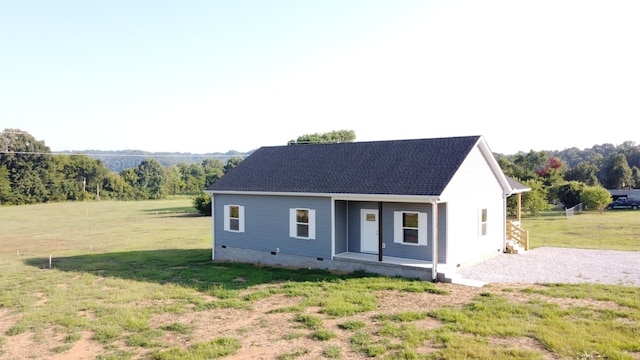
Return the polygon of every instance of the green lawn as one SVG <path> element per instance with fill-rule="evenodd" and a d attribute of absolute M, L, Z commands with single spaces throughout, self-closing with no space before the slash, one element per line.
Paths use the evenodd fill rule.
<path fill-rule="evenodd" d="M 210 359 L 224 357 L 292 359 L 364 359 L 374 357 L 390 359 L 491 359 L 602 358 L 631 359 L 640 357 L 640 288 L 583 284 L 493 285 L 481 288 L 360 274 L 336 274 L 314 269 L 288 269 L 211 261 L 211 218 L 199 216 L 190 206 L 189 197 L 162 201 L 120 202 L 82 202 L 0 207 L 0 359 L 28 358 L 39 359 L 92 357 L 98 359 Z M 553 216 L 523 219 L 523 226 L 531 231 L 532 245 L 612 248 L 638 250 L 635 234 L 619 227 L 637 227 L 639 212 L 611 212 L 603 214 L 588 213 L 568 219 Z M 594 237 L 594 229 L 603 229 L 603 233 Z"/>
<path fill-rule="evenodd" d="M 600 249 L 634 251 L 640 251 L 640 211 L 626 210 L 612 210 L 601 213 L 594 211 L 587 211 L 571 217 L 565 217 L 558 211 L 545 213 L 542 217 L 526 217 L 522 219 L 522 225 L 530 234 L 530 246 L 533 248 L 547 246 L 592 249 Z"/>

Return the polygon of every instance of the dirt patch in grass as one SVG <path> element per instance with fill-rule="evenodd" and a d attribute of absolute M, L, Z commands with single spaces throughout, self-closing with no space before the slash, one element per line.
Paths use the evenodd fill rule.
<path fill-rule="evenodd" d="M 427 293 L 410 293 L 398 291 L 378 291 L 379 305 L 377 310 L 344 317 L 333 318 L 322 313 L 322 308 L 317 306 L 305 307 L 304 313 L 322 318 L 322 327 L 334 332 L 337 336 L 329 341 L 319 341 L 312 338 L 312 331 L 295 321 L 296 312 L 282 312 L 278 310 L 299 304 L 301 299 L 278 295 L 274 295 L 252 302 L 251 310 L 233 309 L 218 309 L 182 314 L 161 314 L 154 317 L 151 322 L 155 326 L 161 327 L 176 323 L 184 324 L 192 329 L 188 334 L 168 333 L 160 340 L 164 343 L 174 343 L 183 346 L 222 336 L 234 337 L 241 341 L 242 347 L 238 353 L 228 358 L 239 359 L 273 359 L 279 356 L 284 357 L 288 354 L 297 359 L 312 359 L 323 358 L 324 349 L 331 346 L 342 348 L 342 359 L 367 359 L 366 355 L 352 351 L 350 340 L 353 332 L 341 329 L 339 325 L 349 320 L 358 320 L 364 322 L 369 327 L 374 323 L 376 315 L 413 311 L 429 311 L 446 305 L 463 306 L 484 290 L 478 288 L 445 284 L 437 284 L 438 288 L 448 291 L 450 295 L 442 295 Z M 425 329 L 432 329 L 442 325 L 440 321 L 429 318 L 415 322 L 416 326 Z M 427 344 L 420 351 L 424 353 L 432 352 L 433 348 Z"/>
<path fill-rule="evenodd" d="M 65 342 L 64 335 L 56 333 L 50 329 L 41 334 L 36 334 L 29 332 L 25 332 L 12 336 L 6 336 L 5 341 L 0 352 L 0 359 L 47 359 L 56 360 L 69 359 L 82 360 L 95 359 L 96 355 L 104 351 L 103 347 L 98 343 L 90 340 L 90 333 L 86 332 L 81 335 L 80 339 L 71 343 Z M 2 324 L 5 320 L 0 320 L 0 329 L 4 330 Z M 0 319 L 5 319 L 1 315 Z"/>
<path fill-rule="evenodd" d="M 547 286 L 532 284 L 504 284 L 499 286 L 492 285 L 485 289 L 501 289 L 496 294 L 512 302 L 523 303 L 529 302 L 533 299 L 538 299 L 555 304 L 564 309 L 576 307 L 591 307 L 610 310 L 620 310 L 625 308 L 613 301 L 604 301 L 586 298 L 554 297 L 538 293 L 534 293 L 523 296 L 522 292 L 531 290 L 540 291 L 548 290 Z"/>
<path fill-rule="evenodd" d="M 322 313 L 322 308 L 318 306 L 304 307 L 304 313 L 319 317 L 322 321 L 322 327 L 335 333 L 336 337 L 327 341 L 319 341 L 312 338 L 313 331 L 295 321 L 296 311 L 281 310 L 301 304 L 301 298 L 278 294 L 252 301 L 249 309 L 217 309 L 157 314 L 148 322 L 151 329 L 163 329 L 162 336 L 154 340 L 166 347 L 175 346 L 182 348 L 223 336 L 239 339 L 243 347 L 231 359 L 273 359 L 279 356 L 283 358 L 309 359 L 322 358 L 324 350 L 330 346 L 342 349 L 341 359 L 366 359 L 366 355 L 351 350 L 350 338 L 354 332 L 341 329 L 339 324 L 352 320 L 363 321 L 368 328 L 374 324 L 376 315 L 413 311 L 428 311 L 444 306 L 462 306 L 470 302 L 473 297 L 486 290 L 477 288 L 438 283 L 438 288 L 448 291 L 450 295 L 442 295 L 427 293 L 411 293 L 399 291 L 378 291 L 378 309 L 345 317 L 333 318 Z M 70 343 L 64 341 L 64 334 L 49 334 L 45 336 L 37 336 L 28 331 L 14 336 L 3 335 L 20 320 L 20 316 L 10 314 L 6 309 L 0 309 L 0 332 L 5 338 L 0 359 L 30 358 L 35 359 L 94 359 L 96 355 L 109 353 L 103 345 L 91 339 L 93 334 L 84 331 L 79 339 Z M 414 323 L 421 328 L 432 329 L 441 325 L 439 321 L 428 318 Z M 148 300 L 132 303 L 132 307 L 145 307 L 157 305 L 158 301 Z M 96 316 L 91 311 L 83 311 L 78 315 L 92 319 Z M 130 348 L 140 356 L 151 350 Z M 428 343 L 421 351 L 428 352 L 434 351 Z M 173 326 L 185 331 L 166 330 Z M 205 296 L 208 301 L 215 301 L 215 297 Z M 34 294 L 41 302 L 43 294 Z M 56 347 L 61 352 L 55 353 Z M 166 301 L 158 302 L 166 305 Z"/>
<path fill-rule="evenodd" d="M 101 353 L 103 349 L 101 345 L 94 341 L 90 340 L 91 333 L 87 332 L 84 332 L 79 340 L 70 345 L 71 347 L 70 349 L 61 353 L 51 356 L 51 360 L 64 360 L 69 359 L 84 360 L 95 359 L 97 354 Z"/>
<path fill-rule="evenodd" d="M 489 340 L 491 344 L 500 347 L 507 349 L 530 350 L 538 352 L 542 355 L 544 359 L 553 360 L 558 359 L 563 358 L 549 351 L 541 344 L 537 340 L 527 337 L 491 337 Z"/>
<path fill-rule="evenodd" d="M 21 318 L 24 315 L 18 314 L 12 314 L 8 309 L 4 308 L 0 308 L 0 336 L 4 336 Z"/>
<path fill-rule="evenodd" d="M 323 307 L 315 304 L 304 305 L 305 298 L 289 296 L 282 294 L 269 294 L 249 302 L 247 309 L 237 308 L 211 308 L 199 311 L 194 308 L 182 307 L 181 311 L 156 313 L 148 322 L 149 329 L 160 333 L 152 341 L 157 344 L 147 348 L 126 346 L 121 338 L 108 346 L 91 339 L 93 334 L 87 331 L 80 333 L 74 341 L 65 341 L 65 333 L 53 333 L 54 329 L 45 329 L 46 335 L 32 333 L 28 331 L 13 336 L 5 335 L 22 317 L 0 307 L 0 337 L 5 338 L 0 344 L 0 359 L 30 358 L 35 359 L 94 359 L 97 355 L 113 353 L 114 346 L 133 353 L 132 358 L 143 358 L 151 351 L 162 351 L 173 347 L 187 349 L 194 345 L 222 337 L 234 338 L 240 342 L 241 348 L 228 359 L 274 359 L 278 358 L 313 359 L 327 358 L 324 353 L 329 349 L 340 349 L 340 359 L 366 359 L 371 357 L 354 346 L 352 339 L 358 332 L 369 334 L 374 340 L 384 338 L 376 332 L 385 322 L 393 322 L 392 315 L 407 313 L 427 313 L 444 307 L 463 308 L 480 295 L 490 292 L 509 301 L 523 304 L 540 300 L 564 307 L 592 306 L 601 309 L 615 309 L 620 306 L 614 303 L 587 299 L 555 298 L 530 291 L 546 289 L 542 285 L 520 284 L 497 284 L 481 288 L 440 283 L 435 285 L 436 289 L 447 291 L 446 295 L 427 292 L 415 292 L 387 290 L 373 292 L 378 298 L 377 309 L 346 316 L 333 317 L 323 313 Z M 527 337 L 506 337 L 490 336 L 486 338 L 490 345 L 500 349 L 516 349 L 535 352 L 543 359 L 559 359 L 558 355 L 547 350 L 535 339 Z M 314 330 L 295 319 L 301 313 L 320 319 L 320 328 L 336 335 L 328 340 L 318 340 L 314 335 Z M 420 319 L 393 323 L 399 327 L 407 324 L 421 330 L 435 330 L 443 326 L 442 321 L 426 316 Z M 414 350 L 416 354 L 428 354 L 438 351 L 443 346 L 432 340 L 426 340 L 417 345 Z M 131 307 L 149 308 L 154 306 L 161 307 L 171 304 L 173 300 L 149 300 L 131 302 Z M 267 292 L 273 284 L 254 287 L 239 294 L 240 298 L 253 292 Z M 365 325 L 359 330 L 347 329 L 342 326 L 345 322 L 361 322 Z M 97 316 L 90 310 L 82 310 L 77 315 L 94 321 Z M 221 299 L 199 293 L 206 302 L 214 302 Z M 402 339 L 386 336 L 387 343 L 399 344 Z"/>

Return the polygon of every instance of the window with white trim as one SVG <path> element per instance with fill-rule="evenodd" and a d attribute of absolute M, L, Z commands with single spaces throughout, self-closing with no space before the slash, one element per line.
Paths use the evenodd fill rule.
<path fill-rule="evenodd" d="M 290 211 L 290 237 L 306 239 L 315 239 L 315 209 L 297 208 L 291 208 Z"/>
<path fill-rule="evenodd" d="M 394 242 L 397 243 L 412 245 L 427 245 L 427 213 L 411 211 L 396 211 L 394 214 Z"/>
<path fill-rule="evenodd" d="M 487 228 L 488 224 L 487 219 L 488 219 L 487 214 L 487 209 L 485 208 L 480 210 L 479 215 L 479 232 L 481 236 L 483 236 L 487 235 Z"/>
<path fill-rule="evenodd" d="M 224 205 L 224 230 L 231 232 L 244 232 L 244 206 L 234 205 Z"/>

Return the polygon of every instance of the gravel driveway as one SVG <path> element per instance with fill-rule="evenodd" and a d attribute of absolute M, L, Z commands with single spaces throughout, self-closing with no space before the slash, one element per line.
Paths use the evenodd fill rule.
<path fill-rule="evenodd" d="M 540 247 L 529 251 L 523 254 L 502 254 L 490 259 L 472 266 L 461 268 L 457 272 L 462 278 L 483 281 L 489 283 L 590 283 L 622 285 L 640 287 L 640 252 L 628 251 L 594 250 L 544 247 Z"/>

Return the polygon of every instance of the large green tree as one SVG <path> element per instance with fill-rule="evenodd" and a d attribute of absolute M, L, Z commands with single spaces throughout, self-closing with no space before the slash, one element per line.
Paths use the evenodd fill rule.
<path fill-rule="evenodd" d="M 541 212 L 547 210 L 549 206 L 547 199 L 547 190 L 542 181 L 537 179 L 533 179 L 524 180 L 522 183 L 532 190 L 522 193 L 522 205 L 524 210 L 535 216 Z"/>
<path fill-rule="evenodd" d="M 136 169 L 137 180 L 136 187 L 138 191 L 138 196 L 143 199 L 160 199 L 166 197 L 166 192 L 165 185 L 166 177 L 164 168 L 157 159 L 147 158 L 140 163 Z"/>
<path fill-rule="evenodd" d="M 582 161 L 574 168 L 567 170 L 563 178 L 567 181 L 579 181 L 587 185 L 592 186 L 599 185 L 600 183 L 597 177 L 598 169 L 597 165 L 591 162 L 587 161 Z"/>
<path fill-rule="evenodd" d="M 339 130 L 325 133 L 320 133 L 308 134 L 300 136 L 295 140 L 289 140 L 288 145 L 310 144 L 319 143 L 336 143 L 353 142 L 356 137 L 354 130 Z"/>
<path fill-rule="evenodd" d="M 523 181 L 531 179 L 539 179 L 546 174 L 543 170 L 549 167 L 549 159 L 545 151 L 536 152 L 532 150 L 527 153 L 521 152 L 511 156 L 497 156 L 497 160 L 503 171 L 506 175 Z"/>
<path fill-rule="evenodd" d="M 9 172 L 5 166 L 0 166 L 0 205 L 5 204 L 10 204 L 14 203 L 13 200 L 11 187 L 11 183 L 9 179 Z"/>
<path fill-rule="evenodd" d="M 73 155 L 58 155 L 56 158 L 59 164 L 65 186 L 65 194 L 67 200 L 81 200 L 89 198 L 96 198 L 101 190 L 102 192 L 102 198 L 110 198 L 109 189 L 104 188 L 105 179 L 109 178 L 110 172 L 100 160 L 93 159 L 86 155 L 75 154 Z"/>
<path fill-rule="evenodd" d="M 228 160 L 224 167 L 224 173 L 226 173 L 234 168 L 243 161 L 243 158 L 236 156 L 234 156 Z"/>
<path fill-rule="evenodd" d="M 180 172 L 182 181 L 184 185 L 184 192 L 192 192 L 190 193 L 201 191 L 205 188 L 206 177 L 204 169 L 201 164 L 195 163 L 188 163 L 184 162 L 177 165 Z"/>
<path fill-rule="evenodd" d="M 205 188 L 207 187 L 224 175 L 225 171 L 225 165 L 222 161 L 214 159 L 206 159 L 202 161 L 202 165 L 205 173 Z"/>
<path fill-rule="evenodd" d="M 124 180 L 119 174 L 113 173 L 109 173 L 103 180 L 100 189 L 100 198 L 126 200 L 135 198 L 135 193 L 134 188 L 131 184 Z"/>
<path fill-rule="evenodd" d="M 563 203 L 565 207 L 569 208 L 573 207 L 581 202 L 581 195 L 586 185 L 584 183 L 576 181 L 569 181 L 571 182 L 566 182 L 560 185 L 556 188 L 557 194 L 557 198 Z"/>
<path fill-rule="evenodd" d="M 623 153 L 617 153 L 609 157 L 605 170 L 607 175 L 606 178 L 605 186 L 610 189 L 620 189 L 629 188 L 635 186 L 633 182 L 632 171 L 628 164 L 626 157 Z"/>
<path fill-rule="evenodd" d="M 8 172 L 8 178 L 10 183 L 13 203 L 19 204 L 34 203 L 58 200 L 57 191 L 61 183 L 55 173 L 55 165 L 50 150 L 43 141 L 38 141 L 30 134 L 19 129 L 5 129 L 0 135 L 0 167 L 6 168 Z"/>
<path fill-rule="evenodd" d="M 640 168 L 634 166 L 631 168 L 632 178 L 632 183 L 633 183 L 635 188 L 636 188 L 640 187 Z"/>

